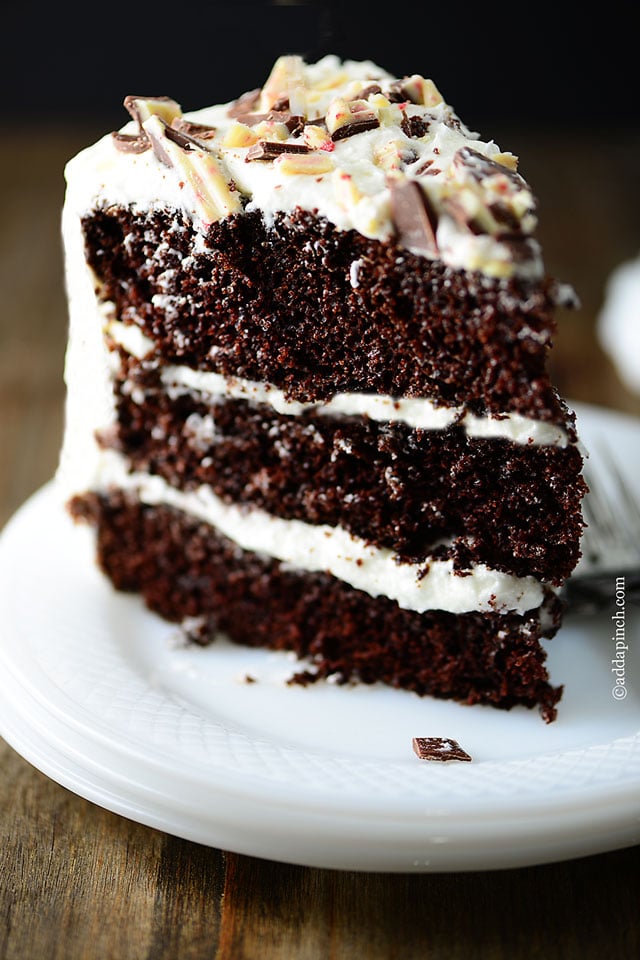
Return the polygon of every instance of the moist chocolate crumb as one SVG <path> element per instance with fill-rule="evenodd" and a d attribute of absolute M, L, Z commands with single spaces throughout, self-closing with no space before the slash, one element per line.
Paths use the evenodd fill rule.
<path fill-rule="evenodd" d="M 372 392 L 390 396 L 429 397 L 439 404 L 459 403 L 475 414 L 512 411 L 541 420 L 567 425 L 573 439 L 573 419 L 552 385 L 546 367 L 549 342 L 555 333 L 556 282 L 551 279 L 533 282 L 516 277 L 498 281 L 469 271 L 455 270 L 401 247 L 395 239 L 382 242 L 364 237 L 355 230 L 339 230 L 326 219 L 301 210 L 277 216 L 268 227 L 256 211 L 229 216 L 211 226 L 202 249 L 196 250 L 197 235 L 192 225 L 169 212 L 141 214 L 116 206 L 95 211 L 83 219 L 87 256 L 101 286 L 100 299 L 114 301 L 117 316 L 140 327 L 155 343 L 164 361 L 275 384 L 292 400 L 322 400 L 338 392 Z M 348 282 L 352 262 L 360 261 L 358 288 Z"/>

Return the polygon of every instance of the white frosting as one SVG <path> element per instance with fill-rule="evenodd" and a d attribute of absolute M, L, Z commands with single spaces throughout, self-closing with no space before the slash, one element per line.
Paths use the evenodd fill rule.
<path fill-rule="evenodd" d="M 613 270 L 608 279 L 604 293 L 604 298 L 597 324 L 597 330 L 600 342 L 612 361 L 623 383 L 633 392 L 640 393 L 640 254 L 636 258 L 622 263 Z"/>
<path fill-rule="evenodd" d="M 309 524 L 296 520 L 284 520 L 256 508 L 250 509 L 225 503 L 204 485 L 192 492 L 184 492 L 169 485 L 161 477 L 127 472 L 127 461 L 111 450 L 103 458 L 99 489 L 107 491 L 112 484 L 123 490 L 134 492 L 144 504 L 171 506 L 209 523 L 243 549 L 275 558 L 297 570 L 328 573 L 374 597 L 385 596 L 397 602 L 400 607 L 418 612 L 435 609 L 458 613 L 473 611 L 516 612 L 522 614 L 541 605 L 543 598 L 543 586 L 533 577 L 519 578 L 492 569 L 482 564 L 475 565 L 469 574 L 462 576 L 454 574 L 453 561 L 429 561 L 428 565 L 399 563 L 392 550 L 373 547 L 339 527 Z"/>
<path fill-rule="evenodd" d="M 166 366 L 160 377 L 167 388 L 176 392 L 197 392 L 213 399 L 223 398 L 244 399 L 268 405 L 279 414 L 294 416 L 310 411 L 325 415 L 362 416 L 380 422 L 402 422 L 415 429 L 428 430 L 442 430 L 457 422 L 471 437 L 502 438 L 518 444 L 566 446 L 568 442 L 567 433 L 559 426 L 513 413 L 479 416 L 466 411 L 460 406 L 439 406 L 427 398 L 394 398 L 390 396 L 361 393 L 337 393 L 329 401 L 307 402 L 288 400 L 283 391 L 269 383 L 261 383 L 181 366 Z M 140 360 L 152 352 L 155 345 L 138 327 L 112 320 L 107 327 L 111 339 Z"/>
<path fill-rule="evenodd" d="M 246 210 L 260 210 L 268 223 L 276 213 L 293 211 L 298 207 L 319 213 L 341 229 L 354 228 L 366 236 L 383 240 L 392 232 L 388 170 L 374 159 L 391 143 L 418 156 L 404 167 L 403 175 L 412 180 L 427 160 L 433 161 L 429 176 L 419 179 L 431 201 L 438 209 L 443 196 L 458 188 L 458 176 L 451 166 L 455 152 L 465 145 L 491 159 L 500 155 L 500 148 L 492 141 L 483 141 L 459 122 L 451 106 L 441 102 L 432 107 L 410 104 L 404 108 L 404 114 L 428 119 L 429 131 L 423 138 L 408 137 L 400 125 L 403 113 L 395 103 L 383 109 L 380 126 L 337 141 L 324 155 L 333 168 L 319 175 L 286 172 L 280 162 L 245 161 L 249 146 L 227 146 L 224 139 L 237 120 L 227 115 L 230 104 L 215 105 L 185 114 L 186 119 L 216 127 L 216 136 L 206 142 L 207 148 L 218 157 L 224 176 L 249 198 Z M 70 192 L 69 201 L 81 215 L 99 206 L 121 203 L 141 212 L 169 208 L 181 211 L 198 226 L 198 212 L 179 172 L 161 162 L 151 148 L 140 154 L 121 152 L 109 134 L 68 162 L 66 174 Z M 441 258 L 451 266 L 479 270 L 493 276 L 523 275 L 537 277 L 543 270 L 538 247 L 524 262 L 514 262 L 507 247 L 490 234 L 477 235 L 457 223 L 444 209 L 440 209 L 437 234 Z M 303 75 L 308 116 L 321 116 L 336 96 L 354 97 L 363 86 L 378 80 L 388 83 L 394 79 L 372 62 L 341 61 L 329 55 L 314 64 L 304 64 Z M 528 234 L 535 228 L 535 217 L 526 211 L 531 194 L 523 188 L 521 228 Z M 137 133 L 137 126 L 132 120 L 120 132 Z M 290 135 L 288 141 L 299 144 L 301 140 Z"/>
<path fill-rule="evenodd" d="M 91 488 L 100 473 L 101 452 L 96 444 L 95 431 L 115 423 L 116 417 L 112 383 L 112 358 L 103 339 L 103 322 L 104 308 L 99 305 L 94 292 L 93 276 L 86 263 L 81 225 L 73 206 L 65 203 L 62 220 L 62 227 L 69 320 L 69 326 L 64 375 L 66 387 L 65 422 L 64 440 L 56 476 L 66 496 Z"/>

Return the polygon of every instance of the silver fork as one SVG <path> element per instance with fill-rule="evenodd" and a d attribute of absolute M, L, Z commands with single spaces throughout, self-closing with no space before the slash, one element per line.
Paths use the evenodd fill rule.
<path fill-rule="evenodd" d="M 582 539 L 582 559 L 562 590 L 571 612 L 590 612 L 614 605 L 616 596 L 621 591 L 627 603 L 640 603 L 640 500 L 626 479 L 608 447 L 601 440 L 596 449 L 591 449 L 591 457 L 583 471 L 589 490 L 583 501 L 583 511 L 586 524 Z"/>

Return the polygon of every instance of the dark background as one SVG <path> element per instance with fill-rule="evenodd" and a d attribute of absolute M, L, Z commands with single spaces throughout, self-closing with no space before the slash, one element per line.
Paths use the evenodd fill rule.
<path fill-rule="evenodd" d="M 46 385 L 34 356 L 49 373 L 48 390 L 59 404 L 67 316 L 60 235 L 65 163 L 79 150 L 130 119 L 121 102 L 127 94 L 172 96 L 188 111 L 233 98 L 264 83 L 277 55 L 297 52 L 312 61 L 328 52 L 355 59 L 370 59 L 397 76 L 419 72 L 432 78 L 469 128 L 520 157 L 520 171 L 530 183 L 538 202 L 540 240 L 548 273 L 575 288 L 582 308 L 558 313 L 558 333 L 550 361 L 554 380 L 564 395 L 639 412 L 640 397 L 624 390 L 598 343 L 595 326 L 612 270 L 640 252 L 640 51 L 636 3 L 587 4 L 480 0 L 472 4 L 443 0 L 363 2 L 243 2 L 103 0 L 99 3 L 0 2 L 0 81 L 3 99 L 0 141 L 0 288 L 7 329 L 0 329 L 0 446 L 3 450 L 2 422 L 15 399 L 31 384 L 36 398 Z M 56 462 L 58 434 L 49 445 L 49 464 Z M 13 505 L 23 497 L 18 483 Z"/>
<path fill-rule="evenodd" d="M 3 3 L 0 60 L 4 122 L 82 121 L 100 129 L 120 126 L 129 118 L 121 106 L 125 94 L 169 95 L 178 100 L 185 111 L 228 100 L 263 83 L 275 58 L 282 53 L 300 53 L 311 61 L 328 52 L 357 59 L 371 59 L 397 76 L 415 72 L 431 77 L 468 125 L 487 138 L 511 126 L 573 127 L 607 137 L 617 127 L 638 126 L 638 38 L 633 3 L 594 4 L 549 2 L 504 3 L 481 0 L 473 4 L 427 0 L 420 2 L 261 2 L 126 2 L 115 0 L 108 3 Z"/>

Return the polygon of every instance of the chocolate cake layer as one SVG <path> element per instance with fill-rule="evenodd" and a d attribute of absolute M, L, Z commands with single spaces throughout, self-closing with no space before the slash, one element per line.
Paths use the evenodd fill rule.
<path fill-rule="evenodd" d="M 342 682 L 383 683 L 420 694 L 509 708 L 518 704 L 538 707 L 546 721 L 554 720 L 561 689 L 550 685 L 545 665 L 546 654 L 540 644 L 541 626 L 537 614 L 527 616 L 469 613 L 460 617 L 435 610 L 421 615 L 402 609 L 386 598 L 375 599 L 327 575 L 296 572 L 272 560 L 242 550 L 207 525 L 165 506 L 147 506 L 119 492 L 109 496 L 87 495 L 73 499 L 70 506 L 73 515 L 97 526 L 99 562 L 117 589 L 140 592 L 148 606 L 168 620 L 176 622 L 199 616 L 203 625 L 197 640 L 209 644 L 220 630 L 239 644 L 295 651 L 300 658 L 311 660 L 308 667 L 292 677 L 293 682 L 306 683 L 333 675 Z M 562 604 L 550 593 L 544 615 L 550 626 L 543 633 L 549 638 L 557 631 Z"/>
<path fill-rule="evenodd" d="M 99 297 L 114 302 L 118 318 L 136 323 L 153 339 L 164 360 L 277 385 L 295 400 L 318 400 L 341 391 L 429 397 L 443 403 L 463 404 L 475 413 L 516 411 L 538 419 L 564 423 L 569 413 L 550 383 L 545 364 L 554 330 L 554 284 L 549 280 L 533 283 L 518 278 L 495 280 L 415 255 L 393 242 L 372 240 L 353 230 L 340 230 L 326 220 L 300 210 L 276 217 L 268 228 L 258 213 L 243 212 L 215 222 L 203 238 L 176 212 L 137 214 L 125 207 L 112 206 L 82 218 L 87 258 L 100 284 Z"/>
<path fill-rule="evenodd" d="M 167 395 L 155 366 L 123 355 L 123 378 L 117 381 L 118 430 L 105 435 L 104 443 L 123 451 L 136 471 L 160 475 L 175 487 L 189 491 L 205 483 L 226 502 L 253 504 L 278 517 L 341 527 L 369 542 L 388 547 L 411 562 L 450 555 L 446 548 L 432 549 L 437 540 L 460 538 L 453 551 L 459 569 L 478 562 L 520 576 L 533 575 L 559 585 L 577 562 L 581 528 L 581 457 L 575 446 L 542 446 L 515 444 L 503 439 L 468 437 L 460 426 L 442 430 L 415 430 L 402 423 L 381 423 L 369 419 L 306 413 L 297 417 L 281 415 L 264 404 L 238 400 L 214 401 L 191 391 Z"/>

